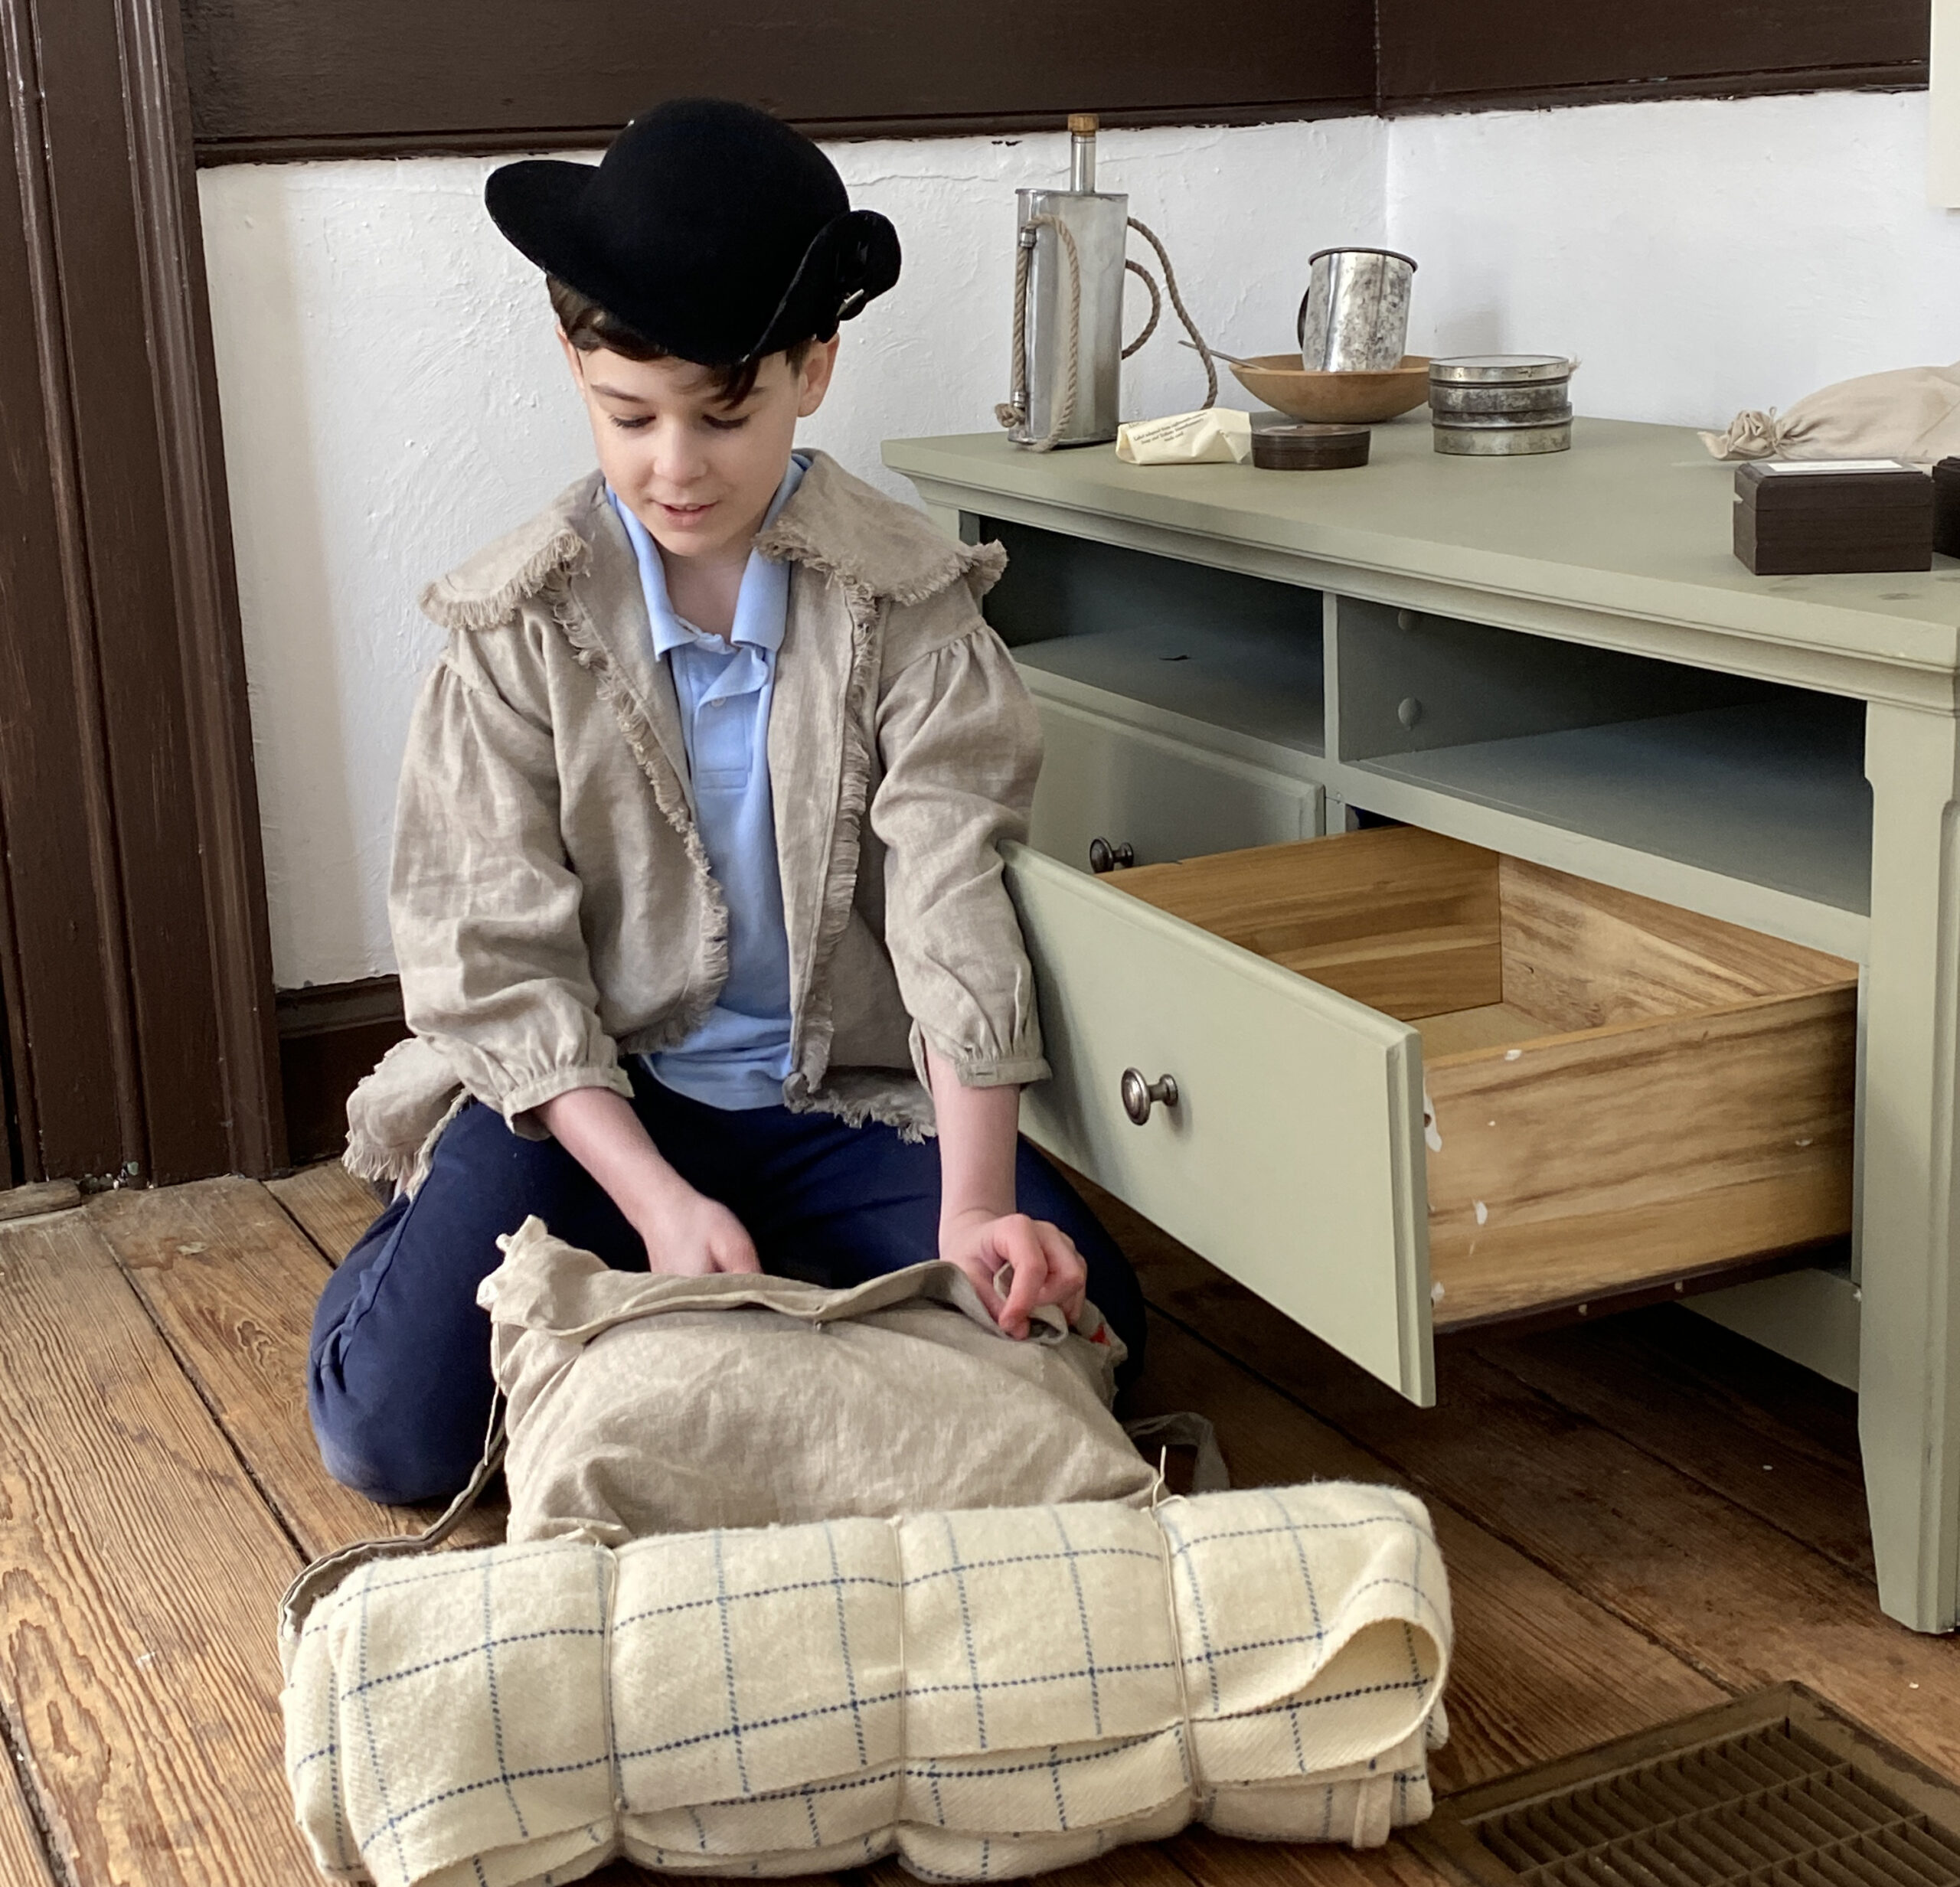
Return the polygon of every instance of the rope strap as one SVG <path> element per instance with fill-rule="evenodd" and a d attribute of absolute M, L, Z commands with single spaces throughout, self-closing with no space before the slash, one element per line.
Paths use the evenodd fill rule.
<path fill-rule="evenodd" d="M 1157 328 L 1161 317 L 1162 302 L 1156 281 L 1146 268 L 1131 258 L 1125 258 L 1125 269 L 1141 279 L 1151 299 L 1151 312 L 1143 328 L 1135 339 L 1122 348 L 1121 358 L 1129 359 L 1146 344 Z"/>
<path fill-rule="evenodd" d="M 995 408 L 996 420 L 1007 429 L 1027 423 L 1031 420 L 1026 339 L 1027 292 L 1032 256 L 1040 227 L 1047 227 L 1055 230 L 1066 255 L 1070 283 L 1067 346 L 1063 390 L 1046 436 L 1030 443 L 1035 452 L 1048 452 L 1055 447 L 1073 419 L 1077 394 L 1080 334 L 1081 270 L 1075 237 L 1064 220 L 1046 214 L 1031 217 L 1023 225 L 1018 240 L 1011 343 L 1011 398 Z"/>
<path fill-rule="evenodd" d="M 293 1579 L 282 1598 L 279 1613 L 282 1640 L 297 1636 L 313 1605 L 360 1566 L 378 1559 L 433 1551 L 449 1537 L 472 1509 L 502 1461 L 507 1448 L 504 1396 L 499 1389 L 494 1396 L 482 1456 L 469 1481 L 442 1514 L 420 1534 L 392 1536 L 351 1543 L 317 1558 Z"/>
<path fill-rule="evenodd" d="M 1204 362 L 1207 380 L 1204 407 L 1208 409 L 1217 406 L 1218 381 L 1214 358 L 1183 301 L 1168 254 L 1163 243 L 1149 227 L 1134 217 L 1128 219 L 1129 227 L 1142 236 L 1155 251 L 1163 268 L 1166 290 L 1175 312 Z"/>

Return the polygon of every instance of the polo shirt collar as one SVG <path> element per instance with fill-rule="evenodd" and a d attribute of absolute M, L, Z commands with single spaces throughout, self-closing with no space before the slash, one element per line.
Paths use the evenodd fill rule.
<path fill-rule="evenodd" d="M 659 658 L 676 648 L 693 646 L 717 650 L 726 647 L 721 638 L 696 628 L 675 613 L 668 596 L 663 562 L 658 547 L 643 524 L 608 484 L 607 494 L 632 546 L 646 602 L 654 655 Z M 774 654 L 780 647 L 786 633 L 788 566 L 752 551 L 743 573 L 730 642 Z M 808 461 L 792 454 L 760 529 L 766 531 L 792 496 L 808 468 Z"/>

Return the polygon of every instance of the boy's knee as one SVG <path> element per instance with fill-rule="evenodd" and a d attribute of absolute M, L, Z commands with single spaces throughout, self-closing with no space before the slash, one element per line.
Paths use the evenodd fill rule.
<path fill-rule="evenodd" d="M 479 1458 L 482 1423 L 473 1440 L 432 1433 L 427 1427 L 383 1412 L 361 1409 L 317 1373 L 311 1386 L 309 1412 L 322 1461 L 335 1481 L 376 1503 L 387 1505 L 416 1505 L 447 1500 L 467 1481 Z"/>

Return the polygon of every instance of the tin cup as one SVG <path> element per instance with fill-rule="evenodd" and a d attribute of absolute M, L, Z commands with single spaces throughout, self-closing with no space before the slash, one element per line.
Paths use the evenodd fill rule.
<path fill-rule="evenodd" d="M 1304 367 L 1309 371 L 1380 371 L 1399 367 L 1405 353 L 1414 260 L 1399 253 L 1371 248 L 1334 248 L 1317 252 L 1310 260 L 1310 282 L 1299 312 L 1297 326 Z"/>

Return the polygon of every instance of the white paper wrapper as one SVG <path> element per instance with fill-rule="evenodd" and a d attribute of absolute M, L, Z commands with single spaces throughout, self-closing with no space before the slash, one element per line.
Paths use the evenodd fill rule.
<path fill-rule="evenodd" d="M 1251 455 L 1251 418 L 1248 411 L 1214 407 L 1159 419 L 1132 422 L 1119 426 L 1116 447 L 1117 458 L 1125 462 L 1140 465 L 1247 462 Z"/>

